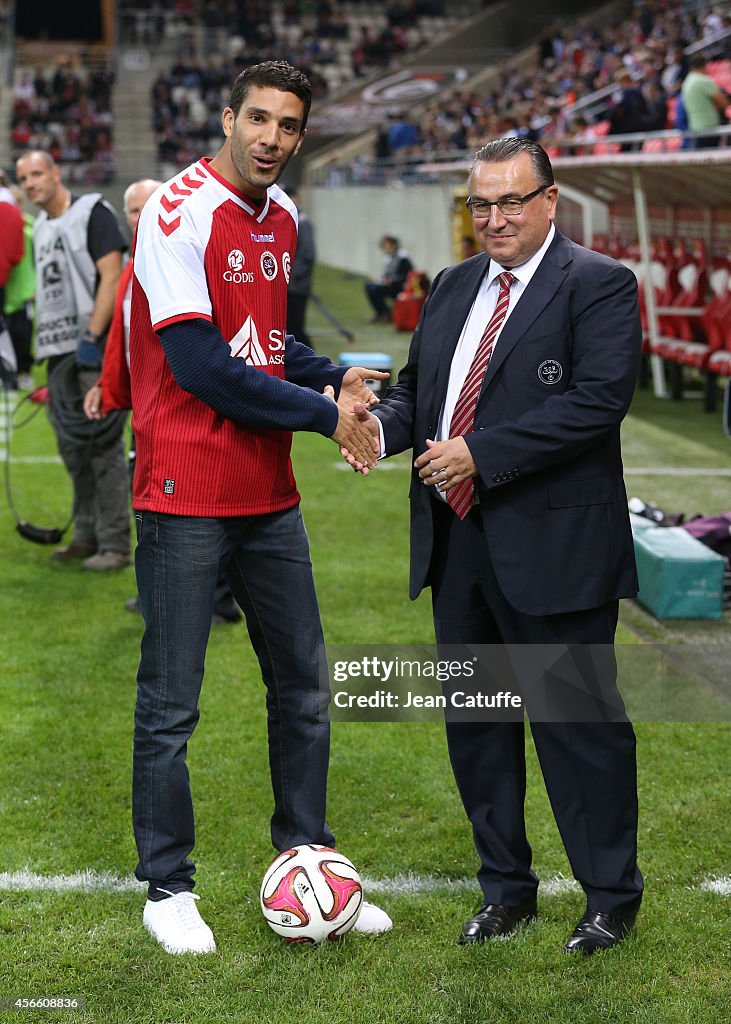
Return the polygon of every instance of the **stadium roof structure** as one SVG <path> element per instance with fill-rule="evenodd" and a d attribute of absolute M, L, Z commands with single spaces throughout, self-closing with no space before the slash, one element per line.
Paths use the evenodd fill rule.
<path fill-rule="evenodd" d="M 579 193 L 605 203 L 625 203 L 633 206 L 645 282 L 651 280 L 651 243 L 649 230 L 648 199 L 654 206 L 691 207 L 708 210 L 727 208 L 731 205 L 731 147 L 714 149 L 687 150 L 668 153 L 625 153 L 579 157 L 555 157 L 552 162 L 557 182 Z M 653 289 L 648 288 L 645 295 L 648 331 L 651 347 L 655 347 L 659 333 L 657 309 Z M 654 392 L 660 396 L 668 396 L 662 359 L 654 354 L 651 358 Z"/>
<path fill-rule="evenodd" d="M 552 162 L 557 180 L 589 196 L 607 203 L 636 201 L 639 191 L 655 205 L 709 208 L 728 207 L 731 200 L 731 148 L 722 148 L 668 153 L 626 153 L 580 157 L 553 157 Z"/>

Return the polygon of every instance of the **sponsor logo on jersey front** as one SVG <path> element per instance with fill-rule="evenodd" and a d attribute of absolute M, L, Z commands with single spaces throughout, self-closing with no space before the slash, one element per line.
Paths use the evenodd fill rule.
<path fill-rule="evenodd" d="M 291 258 L 289 252 L 284 252 L 282 259 L 282 270 L 287 284 L 289 284 L 290 279 L 291 263 Z"/>
<path fill-rule="evenodd" d="M 256 326 L 250 314 L 241 328 L 229 343 L 233 357 L 242 358 L 250 365 L 259 367 L 268 365 L 269 360 L 261 345 Z"/>
<path fill-rule="evenodd" d="M 278 265 L 274 254 L 267 250 L 260 255 L 260 264 L 263 275 L 268 281 L 272 281 L 276 278 L 278 271 Z"/>
<path fill-rule="evenodd" d="M 249 284 L 254 282 L 254 273 L 251 271 L 244 271 L 245 257 L 243 252 L 238 249 L 232 249 L 229 253 L 227 258 L 228 268 L 222 275 L 224 280 L 230 283 L 243 284 Z"/>
<path fill-rule="evenodd" d="M 243 325 L 229 343 L 233 357 L 242 358 L 249 365 L 259 367 L 284 363 L 285 345 L 285 335 L 283 330 L 271 329 L 266 343 L 267 352 L 260 339 L 256 324 L 250 314 Z"/>
<path fill-rule="evenodd" d="M 255 242 L 262 243 L 275 243 L 275 236 L 273 232 L 272 233 L 258 234 L 251 232 L 251 240 Z"/>

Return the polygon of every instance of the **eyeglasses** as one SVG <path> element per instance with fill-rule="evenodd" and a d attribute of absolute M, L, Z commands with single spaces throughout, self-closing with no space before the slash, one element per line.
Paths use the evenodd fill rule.
<path fill-rule="evenodd" d="M 516 216 L 522 213 L 524 205 L 551 186 L 547 184 L 522 197 L 508 197 L 492 202 L 478 198 L 468 197 L 465 204 L 473 218 L 480 217 L 489 218 L 493 206 L 497 207 L 500 213 L 508 217 Z"/>

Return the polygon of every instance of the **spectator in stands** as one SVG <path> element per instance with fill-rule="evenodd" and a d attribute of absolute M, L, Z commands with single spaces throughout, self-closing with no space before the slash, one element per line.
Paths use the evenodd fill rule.
<path fill-rule="evenodd" d="M 484 92 L 472 91 L 461 111 L 455 128 L 454 95 L 435 101 L 424 115 L 411 117 L 419 123 L 419 138 L 401 151 L 411 160 L 429 153 L 443 154 L 452 148 L 475 151 L 487 139 L 509 134 L 550 142 L 569 133 L 574 117 L 571 105 L 594 91 L 614 84 L 617 72 L 628 72 L 633 84 L 658 79 L 667 97 L 675 95 L 687 64 L 683 50 L 702 35 L 701 17 L 680 0 L 666 0 L 661 4 L 650 2 L 637 6 L 632 17 L 621 24 L 602 29 L 584 25 L 570 32 L 554 26 L 545 31 L 538 46 L 539 66 L 523 71 L 517 63 L 500 69 L 498 83 Z M 639 118 L 620 124 L 625 110 L 615 111 L 615 131 L 647 132 L 647 123 Z M 596 106 L 588 119 L 593 123 L 607 119 L 609 111 Z M 383 170 L 374 165 L 369 181 L 383 180 Z M 659 122 L 660 108 L 651 113 L 653 123 Z M 642 97 L 635 97 L 641 113 Z"/>
<path fill-rule="evenodd" d="M 614 104 L 610 112 L 610 134 L 623 135 L 642 132 L 645 128 L 647 119 L 647 105 L 641 89 L 628 70 L 622 68 L 614 75 L 619 89 L 613 98 Z M 621 146 L 622 151 L 630 151 L 639 147 L 639 143 L 623 142 Z"/>
<path fill-rule="evenodd" d="M 593 145 L 600 137 L 596 130 L 582 115 L 575 116 L 567 137 L 571 139 L 574 145 L 563 151 L 570 155 L 590 155 L 593 151 L 594 147 Z"/>
<path fill-rule="evenodd" d="M 383 235 L 378 244 L 384 254 L 383 268 L 380 277 L 369 279 L 365 284 L 365 290 L 374 311 L 370 323 L 391 323 L 391 314 L 387 299 L 396 297 L 402 289 L 408 272 L 414 267 L 408 253 L 400 247 L 398 239 L 390 235 Z"/>
<path fill-rule="evenodd" d="M 11 137 L 16 160 L 24 149 L 41 149 L 69 166 L 68 175 L 75 181 L 100 184 L 111 180 L 114 173 L 111 133 L 112 128 L 111 95 L 113 76 L 110 72 L 85 68 L 74 59 L 63 56 L 50 71 L 19 71 L 13 92 L 13 109 L 11 121 Z"/>
<path fill-rule="evenodd" d="M 646 107 L 645 130 L 651 132 L 666 130 L 668 116 L 667 99 L 660 85 L 657 80 L 647 79 L 643 87 L 643 93 Z"/>
<path fill-rule="evenodd" d="M 690 69 L 681 87 L 681 93 L 690 131 L 703 131 L 716 128 L 725 122 L 724 112 L 730 101 L 729 97 L 706 71 L 706 59 L 700 52 L 690 58 Z M 717 147 L 720 142 L 720 135 L 698 136 L 691 140 L 691 148 L 706 148 Z"/>

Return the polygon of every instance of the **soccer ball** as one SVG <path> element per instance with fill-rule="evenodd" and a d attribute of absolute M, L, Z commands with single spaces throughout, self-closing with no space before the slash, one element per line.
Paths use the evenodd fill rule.
<path fill-rule="evenodd" d="M 277 856 L 265 873 L 261 886 L 260 901 L 265 918 L 272 929 L 287 941 L 292 943 L 334 941 L 342 937 L 355 923 L 360 912 L 363 898 L 359 875 L 350 860 L 336 850 L 321 845 L 307 844 L 290 849 Z"/>

